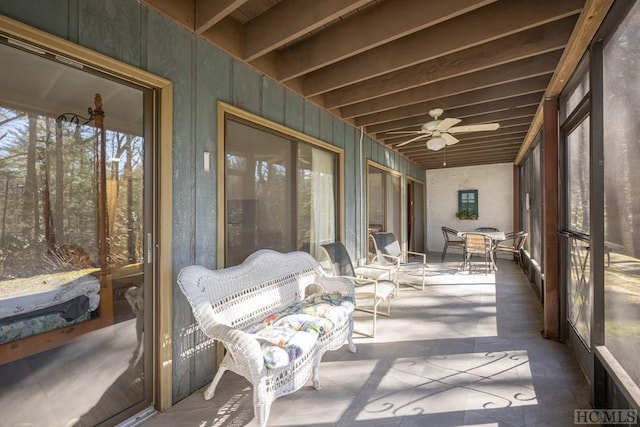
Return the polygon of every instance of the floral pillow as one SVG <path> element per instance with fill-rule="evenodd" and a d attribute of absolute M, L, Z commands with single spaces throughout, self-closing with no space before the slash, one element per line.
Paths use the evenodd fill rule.
<path fill-rule="evenodd" d="M 336 294 L 324 294 L 312 294 L 304 300 L 296 303 L 279 313 L 274 313 L 260 322 L 243 329 L 248 333 L 253 335 L 260 343 L 266 367 L 272 369 L 287 366 L 290 362 L 307 353 L 312 349 L 319 336 L 329 333 L 336 324 L 341 324 L 354 309 L 353 299 Z"/>

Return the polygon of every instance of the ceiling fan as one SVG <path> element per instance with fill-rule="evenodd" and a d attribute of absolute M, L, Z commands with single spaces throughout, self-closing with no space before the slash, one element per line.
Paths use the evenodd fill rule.
<path fill-rule="evenodd" d="M 407 131 L 389 132 L 389 134 L 417 135 L 417 136 L 401 143 L 396 145 L 397 148 L 418 140 L 429 138 L 426 145 L 430 150 L 437 151 L 448 145 L 452 145 L 460 141 L 451 134 L 467 132 L 486 131 L 490 131 L 498 129 L 500 125 L 496 123 L 478 124 L 462 126 L 454 126 L 462 120 L 455 118 L 446 118 L 441 120 L 437 119 L 443 114 L 444 110 L 440 108 L 436 108 L 429 111 L 429 115 L 434 119 L 423 124 L 420 130 L 412 131 Z"/>

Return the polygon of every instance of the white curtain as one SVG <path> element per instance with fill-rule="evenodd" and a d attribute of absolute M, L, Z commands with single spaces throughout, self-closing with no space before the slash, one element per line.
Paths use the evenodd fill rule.
<path fill-rule="evenodd" d="M 312 180 L 312 209 L 311 222 L 310 251 L 313 256 L 317 255 L 318 245 L 333 242 L 336 236 L 335 212 L 336 206 L 335 197 L 334 154 L 319 149 L 313 148 L 312 153 L 311 178 Z"/>

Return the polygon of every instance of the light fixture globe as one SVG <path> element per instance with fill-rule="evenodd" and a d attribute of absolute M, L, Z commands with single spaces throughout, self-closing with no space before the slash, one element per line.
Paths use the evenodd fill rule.
<path fill-rule="evenodd" d="M 446 142 L 444 138 L 440 137 L 435 137 L 426 142 L 427 148 L 434 151 L 438 151 L 446 146 Z"/>

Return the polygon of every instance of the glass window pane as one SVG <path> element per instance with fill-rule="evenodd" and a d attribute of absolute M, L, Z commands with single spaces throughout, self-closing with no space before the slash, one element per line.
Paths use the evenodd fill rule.
<path fill-rule="evenodd" d="M 640 31 L 640 4 L 636 3 L 604 47 L 604 142 L 605 244 L 605 345 L 635 382 L 640 385 L 640 365 L 638 361 L 638 349 L 640 345 L 640 283 L 638 272 L 640 268 L 640 198 L 637 193 L 640 186 L 640 170 L 637 166 L 640 155 L 640 120 L 640 87 L 638 83 L 638 70 L 640 66 L 640 46 L 637 42 Z"/>
<path fill-rule="evenodd" d="M 319 244 L 336 241 L 338 237 L 338 178 L 337 174 L 338 154 L 334 152 L 265 127 L 234 119 L 225 119 L 225 151 L 226 221 L 225 266 L 240 264 L 249 255 L 257 250 L 266 248 L 284 252 L 299 250 L 308 252 L 315 256 Z"/>
<path fill-rule="evenodd" d="M 293 250 L 291 242 L 292 228 L 292 154 L 291 141 L 281 137 L 233 120 L 226 120 L 226 195 L 227 201 L 226 260 L 227 265 L 235 265 L 241 263 L 250 254 L 261 248 L 268 248 L 284 252 Z"/>
<path fill-rule="evenodd" d="M 567 95 L 562 97 L 561 102 L 564 104 L 561 110 L 564 114 L 560 121 L 564 121 L 574 110 L 584 98 L 588 95 L 590 88 L 590 77 L 588 68 L 589 58 L 587 55 L 581 62 L 575 72 L 575 75 L 579 75 L 579 80 L 575 81 L 575 86 Z"/>
<path fill-rule="evenodd" d="M 368 210 L 368 229 L 369 233 L 380 231 L 386 231 L 385 227 L 384 208 L 384 203 L 380 203 L 380 201 L 385 200 L 384 189 L 384 174 L 382 170 L 369 165 L 368 171 L 367 186 Z"/>
<path fill-rule="evenodd" d="M 386 174 L 386 185 L 387 189 L 386 194 L 386 230 L 395 234 L 398 240 L 402 239 L 401 230 L 401 187 L 400 189 L 401 176 L 390 174 Z"/>
<path fill-rule="evenodd" d="M 401 228 L 402 221 L 401 212 L 401 175 L 378 168 L 372 165 L 368 165 L 367 192 L 368 222 L 368 233 L 382 231 L 394 233 L 399 241 L 402 239 Z M 373 243 L 370 239 L 368 250 L 370 257 L 375 253 Z"/>
<path fill-rule="evenodd" d="M 368 202 L 369 232 L 383 231 L 392 232 L 400 239 L 401 225 L 401 190 L 400 186 L 401 182 L 401 177 L 371 165 L 369 165 L 368 170 L 367 192 Z"/>

